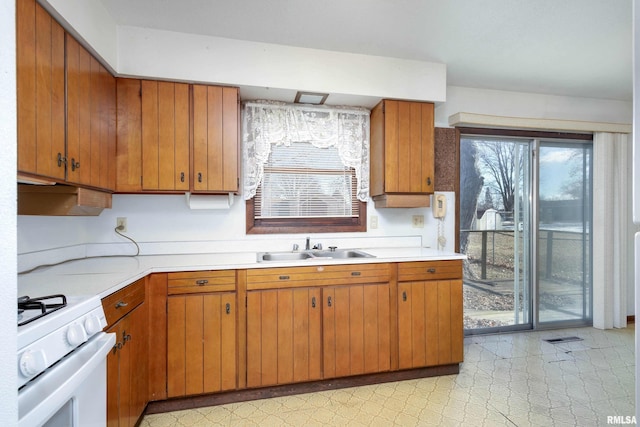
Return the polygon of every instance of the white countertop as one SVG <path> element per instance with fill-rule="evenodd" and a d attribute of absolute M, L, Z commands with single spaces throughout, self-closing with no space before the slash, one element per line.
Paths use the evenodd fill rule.
<path fill-rule="evenodd" d="M 337 260 L 328 260 L 324 259 L 299 261 L 267 262 L 258 263 L 256 252 L 199 254 L 157 255 L 132 257 L 122 256 L 89 258 L 73 261 L 50 267 L 44 267 L 33 272 L 18 276 L 18 295 L 37 296 L 62 293 L 68 296 L 98 296 L 102 298 L 151 273 L 168 272 L 260 268 L 314 265 L 373 263 L 466 259 L 464 255 L 456 253 L 439 251 L 429 248 L 413 247 L 409 248 L 358 248 L 376 257 L 374 258 L 356 258 Z"/>

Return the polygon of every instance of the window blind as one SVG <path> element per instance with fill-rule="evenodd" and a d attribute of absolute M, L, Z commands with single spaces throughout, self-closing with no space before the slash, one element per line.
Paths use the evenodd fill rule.
<path fill-rule="evenodd" d="M 255 204 L 256 218 L 264 219 L 273 218 L 359 217 L 359 204 L 357 198 L 357 183 L 354 169 L 343 165 L 337 147 L 319 148 L 307 142 L 295 142 L 288 145 L 274 145 L 264 168 L 264 179 L 256 193 Z"/>

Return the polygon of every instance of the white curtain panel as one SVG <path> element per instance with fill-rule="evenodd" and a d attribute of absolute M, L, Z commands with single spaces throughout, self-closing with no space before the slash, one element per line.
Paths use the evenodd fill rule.
<path fill-rule="evenodd" d="M 264 175 L 264 166 L 271 152 L 271 144 L 287 146 L 296 142 L 308 142 L 319 148 L 337 147 L 343 165 L 355 169 L 357 184 L 358 200 L 366 201 L 369 194 L 369 133 L 370 113 L 368 109 L 351 107 L 347 108 L 284 103 L 271 101 L 255 101 L 243 103 L 243 127 L 242 131 L 243 147 L 243 183 L 245 201 L 254 197 Z"/>
<path fill-rule="evenodd" d="M 629 273 L 630 267 L 629 241 L 633 239 L 633 233 L 629 226 L 631 205 L 630 201 L 631 187 L 631 179 L 629 159 L 631 153 L 629 133 L 618 133 L 596 132 L 594 136 L 593 162 L 594 166 L 593 177 L 593 324 L 595 328 L 605 329 L 626 327 L 627 307 L 627 291 L 631 278 Z"/>

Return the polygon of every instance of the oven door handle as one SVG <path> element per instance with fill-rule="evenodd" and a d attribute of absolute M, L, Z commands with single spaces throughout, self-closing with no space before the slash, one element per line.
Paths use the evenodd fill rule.
<path fill-rule="evenodd" d="M 105 388 L 104 392 L 106 395 L 106 358 L 116 341 L 115 334 L 101 332 L 86 343 L 68 355 L 58 363 L 33 380 L 23 386 L 18 393 L 19 426 L 39 425 L 46 421 L 52 416 L 68 401 L 73 397 L 74 393 L 89 376 L 100 369 L 104 370 Z"/>

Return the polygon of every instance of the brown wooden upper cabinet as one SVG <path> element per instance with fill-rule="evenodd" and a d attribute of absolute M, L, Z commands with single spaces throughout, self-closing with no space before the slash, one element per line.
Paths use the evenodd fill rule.
<path fill-rule="evenodd" d="M 118 147 L 117 152 L 117 191 L 133 193 L 156 192 L 184 192 L 188 191 L 214 193 L 238 192 L 239 109 L 237 88 L 233 88 L 121 78 L 117 80 Z"/>
<path fill-rule="evenodd" d="M 180 83 L 149 81 L 141 81 L 142 120 L 142 189 L 147 190 L 189 190 L 189 85 Z"/>
<path fill-rule="evenodd" d="M 65 155 L 65 96 L 64 53 L 65 36 L 63 28 L 34 0 L 16 1 L 17 94 L 18 173 L 32 174 L 64 181 L 65 173 L 63 159 Z"/>
<path fill-rule="evenodd" d="M 197 85 L 193 85 L 193 183 L 192 190 L 196 192 L 239 192 L 239 95 L 238 88 Z"/>
<path fill-rule="evenodd" d="M 67 182 L 111 190 L 115 190 L 116 116 L 116 91 L 115 78 L 83 47 L 67 33 L 66 40 L 67 99 L 67 148 L 66 152 L 67 166 Z"/>
<path fill-rule="evenodd" d="M 21 0 L 16 3 L 18 138 L 18 173 L 51 179 L 58 182 L 65 182 L 109 190 L 115 189 L 115 78 L 76 41 L 34 0 Z M 65 132 L 65 117 L 68 124 Z"/>
<path fill-rule="evenodd" d="M 377 207 L 422 207 L 429 206 L 429 196 L 434 190 L 434 105 L 430 103 L 390 100 L 382 100 L 371 112 L 371 195 Z"/>
<path fill-rule="evenodd" d="M 180 83 L 117 78 L 117 111 L 118 121 L 117 138 L 118 142 L 117 157 L 117 191 L 122 192 L 189 191 L 189 85 Z"/>

